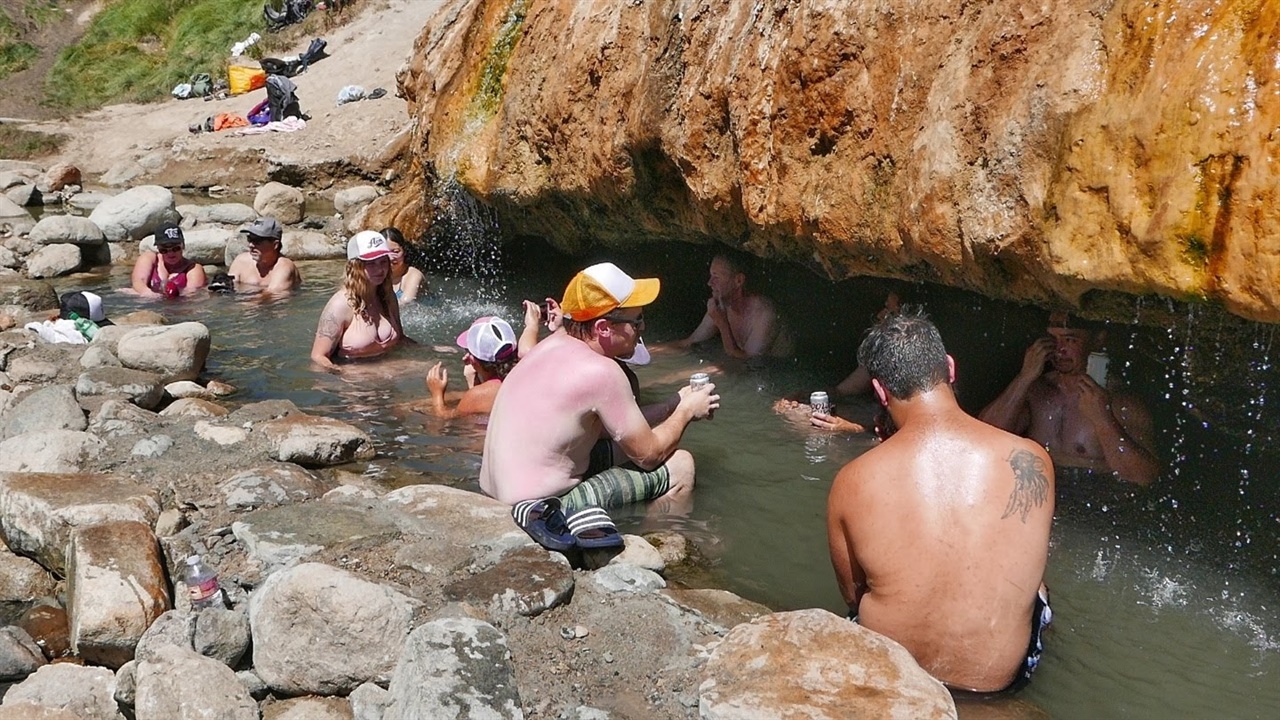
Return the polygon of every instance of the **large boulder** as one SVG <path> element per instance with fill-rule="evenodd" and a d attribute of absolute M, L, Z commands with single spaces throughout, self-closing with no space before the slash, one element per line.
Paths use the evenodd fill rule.
<path fill-rule="evenodd" d="M 72 533 L 68 561 L 68 604 L 73 651 L 87 661 L 116 668 L 133 658 L 135 647 L 145 631 L 169 606 L 170 600 L 159 545 L 148 523 L 133 521 L 115 521 L 77 528 Z"/>
<path fill-rule="evenodd" d="M 154 491 L 116 476 L 89 474 L 69 474 L 26 472 L 0 472 L 0 535 L 11 549 L 34 558 L 47 568 L 61 574 L 66 574 L 66 552 L 74 529 L 114 521 L 137 521 L 151 528 L 159 513 L 158 497 Z"/>
<path fill-rule="evenodd" d="M 55 585 L 49 573 L 37 563 L 0 548 L 0 625 L 12 624 L 34 605 L 39 598 L 52 595 L 55 590 Z"/>
<path fill-rule="evenodd" d="M 164 396 L 164 384 L 160 375 L 153 372 L 106 365 L 87 369 L 78 377 L 75 388 L 75 396 L 82 398 L 101 396 L 113 396 L 126 398 L 143 409 L 152 410 L 158 407 Z"/>
<path fill-rule="evenodd" d="M 347 572 L 318 563 L 307 563 L 272 574 L 250 598 L 254 671 L 274 690 L 287 695 L 312 694 L 346 694 L 365 682 L 388 683 L 411 627 L 416 602 L 390 588 L 364 580 Z"/>
<path fill-rule="evenodd" d="M 288 231 L 283 234 L 282 243 L 282 253 L 287 257 L 294 260 L 340 259 L 346 259 L 346 241 L 331 236 L 324 233 L 313 231 Z"/>
<path fill-rule="evenodd" d="M 197 322 L 185 322 L 170 326 L 151 326 L 138 328 L 121 336 L 116 349 L 116 355 L 125 367 L 155 373 L 161 376 L 163 384 L 177 380 L 194 380 L 203 369 L 210 349 L 210 337 L 207 327 Z"/>
<path fill-rule="evenodd" d="M 134 714 L 137 720 L 259 720 L 257 704 L 232 670 L 222 663 L 190 650 L 167 645 L 157 650 L 153 657 L 139 662 L 136 669 Z"/>
<path fill-rule="evenodd" d="M 700 717 L 704 720 L 741 720 L 745 718 L 773 718 L 790 716 L 798 704 L 805 707 L 804 717 L 816 720 L 839 720 L 849 718 L 957 718 L 955 704 L 945 686 L 922 669 L 899 643 L 824 610 L 813 609 L 773 614 L 736 626 L 716 647 L 706 665 L 700 691 Z"/>
<path fill-rule="evenodd" d="M 154 185 L 145 185 L 132 188 L 102 201 L 90 214 L 89 219 L 101 228 L 108 242 L 121 242 L 128 239 L 139 240 L 153 233 L 163 223 L 181 221 L 176 209 L 172 192 L 166 188 Z"/>
<path fill-rule="evenodd" d="M 305 467 L 321 467 L 374 458 L 376 453 L 371 437 L 354 426 L 335 419 L 301 414 L 297 414 L 264 423 L 259 429 L 267 438 L 270 457 L 278 461 L 296 463 Z"/>
<path fill-rule="evenodd" d="M 107 449 L 107 444 L 99 438 L 87 432 L 63 430 L 32 432 L 9 438 L 0 443 L 0 472 L 51 473 L 77 473 L 83 471 Z"/>
<path fill-rule="evenodd" d="M 7 237 L 27 234 L 34 228 L 36 221 L 30 213 L 5 195 L 0 194 L 0 239 Z"/>
<path fill-rule="evenodd" d="M 251 206 L 241 203 L 217 203 L 206 205 L 187 205 L 179 206 L 184 221 L 190 221 L 195 224 L 213 224 L 235 226 L 247 225 L 257 219 L 258 214 Z"/>
<path fill-rule="evenodd" d="M 442 619 L 427 623 L 413 631 L 405 645 L 388 688 L 390 699 L 382 720 L 416 720 L 420 718 L 438 718 L 459 717 L 459 709 L 466 708 L 464 716 L 521 720 L 523 716 L 514 667 L 505 636 L 498 629 L 486 622 L 465 617 Z"/>
<path fill-rule="evenodd" d="M 336 210 L 344 215 L 357 211 L 377 199 L 382 194 L 376 186 L 357 186 L 338 191 L 334 196 L 334 205 Z"/>
<path fill-rule="evenodd" d="M 0 682 L 18 680 L 22 679 L 32 674 L 47 662 L 41 649 L 26 631 L 14 626 L 0 627 Z"/>
<path fill-rule="evenodd" d="M 80 406 L 72 389 L 64 385 L 53 385 L 38 389 L 25 396 L 8 410 L 3 417 L 3 425 L 0 429 L 0 439 L 18 436 L 30 432 L 61 430 L 81 431 L 86 429 L 88 422 L 84 411 Z"/>
<path fill-rule="evenodd" d="M 124 716 L 120 713 L 115 700 L 115 676 L 108 668 L 80 666 L 64 663 L 56 663 L 42 667 L 24 681 L 12 687 L 4 696 L 3 707 L 8 708 L 28 705 L 53 710 L 66 710 L 80 720 L 124 720 Z M 42 718 L 38 710 L 27 717 Z"/>
<path fill-rule="evenodd" d="M 55 244 L 41 247 L 26 258 L 26 264 L 27 274 L 33 278 L 40 278 L 59 277 L 75 271 L 80 268 L 84 261 L 83 254 L 80 246 L 72 244 Z"/>
<path fill-rule="evenodd" d="M 275 217 L 278 221 L 284 224 L 295 224 L 303 220 L 305 207 L 305 197 L 300 189 L 276 182 L 269 182 L 259 188 L 254 201 L 254 209 L 259 215 Z"/>
<path fill-rule="evenodd" d="M 64 244 L 99 246 L 106 242 L 104 233 L 95 223 L 85 217 L 69 215 L 46 215 L 39 220 L 29 235 L 30 240 L 37 245 Z"/>

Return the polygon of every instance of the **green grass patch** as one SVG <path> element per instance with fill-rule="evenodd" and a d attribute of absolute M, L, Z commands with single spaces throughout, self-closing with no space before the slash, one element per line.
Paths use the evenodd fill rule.
<path fill-rule="evenodd" d="M 37 158 L 53 154 L 65 143 L 67 137 L 63 135 L 48 134 L 23 130 L 13 126 L 0 124 L 0 158 L 24 160 Z"/>
<path fill-rule="evenodd" d="M 65 111 L 77 112 L 99 107 L 109 102 L 146 102 L 166 97 L 172 87 L 203 71 L 216 78 L 224 75 L 231 46 L 255 31 L 266 36 L 261 0 L 115 0 L 97 15 L 80 42 L 62 51 L 45 88 L 50 105 Z"/>

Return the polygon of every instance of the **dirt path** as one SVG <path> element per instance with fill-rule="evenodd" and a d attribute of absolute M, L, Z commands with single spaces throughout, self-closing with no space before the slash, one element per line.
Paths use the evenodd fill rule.
<path fill-rule="evenodd" d="M 405 102 L 396 96 L 395 74 L 408 58 L 419 32 L 444 0 L 375 0 L 360 5 L 358 18 L 324 36 L 329 56 L 294 79 L 303 111 L 311 116 L 306 128 L 297 132 L 237 137 L 229 131 L 191 135 L 188 126 L 220 113 L 245 114 L 266 95 L 262 89 L 223 100 L 167 100 L 159 103 L 114 105 L 64 121 L 48 121 L 26 126 L 31 129 L 62 133 L 71 137 L 55 157 L 44 161 L 75 163 L 89 179 L 109 184 L 159 183 L 171 186 L 251 186 L 273 179 L 325 186 L 329 175 L 355 172 L 372 178 L 382 169 L 378 160 L 409 123 Z M 387 89 L 386 97 L 336 106 L 339 91 L 346 85 Z M 308 36 L 287 53 L 302 53 L 311 40 Z"/>

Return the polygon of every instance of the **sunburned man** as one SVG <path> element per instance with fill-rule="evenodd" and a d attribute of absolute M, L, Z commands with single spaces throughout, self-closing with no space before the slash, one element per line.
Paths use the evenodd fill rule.
<path fill-rule="evenodd" d="M 228 273 L 233 279 L 237 291 L 256 290 L 266 293 L 277 294 L 291 291 L 302 282 L 295 263 L 282 255 L 282 227 L 274 217 L 261 217 L 239 232 L 246 235 L 250 249 L 238 255 L 228 269 Z"/>
<path fill-rule="evenodd" d="M 1113 473 L 1123 481 L 1145 486 L 1155 481 L 1161 468 L 1155 455 L 1152 418 L 1143 404 L 1133 395 L 1103 387 L 1086 373 L 1090 351 L 1102 346 L 1103 334 L 1080 326 L 1066 313 L 1052 313 L 1047 336 L 1034 341 L 1025 354 L 1022 369 L 1007 388 L 978 415 L 981 419 L 1002 429 L 1028 437 L 1046 448 L 1057 466 Z"/>
<path fill-rule="evenodd" d="M 828 500 L 828 533 L 831 558 L 842 595 L 857 622 L 902 644 L 925 670 L 953 689 L 986 693 L 1015 689 L 1028 680 L 1039 661 L 1042 629 L 1051 617 L 1043 584 L 1054 505 L 1054 475 L 1047 453 L 1037 444 L 974 419 L 958 406 L 951 385 L 955 369 L 936 328 L 921 315 L 908 310 L 888 316 L 869 331 L 858 352 L 858 361 L 870 371 L 873 393 L 887 408 L 899 430 L 880 444 L 846 465 L 836 476 Z"/>
<path fill-rule="evenodd" d="M 658 297 L 659 280 L 635 280 L 611 263 L 600 263 L 574 275 L 560 302 L 564 327 L 538 343 L 501 384 L 491 412 L 479 480 L 484 492 L 511 505 L 517 520 L 536 540 L 554 549 L 605 547 L 622 544 L 614 526 L 602 509 L 657 499 L 681 505 L 691 497 L 694 481 L 693 456 L 677 447 L 688 423 L 705 417 L 719 405 L 712 385 L 680 390 L 680 401 L 668 418 L 651 428 L 636 400 L 626 375 L 615 359 L 633 356 L 644 327 L 644 307 Z M 610 438 L 625 456 L 612 458 Z"/>
<path fill-rule="evenodd" d="M 674 344 L 679 347 L 686 348 L 719 335 L 724 352 L 735 358 L 769 357 L 791 357 L 793 353 L 793 342 L 789 331 L 778 314 L 773 302 L 765 296 L 747 290 L 746 260 L 727 254 L 721 254 L 714 257 L 710 265 L 708 285 L 712 292 L 706 304 L 706 315 L 690 336 Z"/>

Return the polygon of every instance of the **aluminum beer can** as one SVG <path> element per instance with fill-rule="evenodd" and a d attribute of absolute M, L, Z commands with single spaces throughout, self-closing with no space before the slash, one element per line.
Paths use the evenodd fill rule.
<path fill-rule="evenodd" d="M 818 414 L 829 415 L 831 410 L 828 393 L 824 391 L 817 391 L 810 394 L 811 414 Z"/>
<path fill-rule="evenodd" d="M 699 372 L 691 375 L 689 382 L 690 387 L 695 388 L 695 389 L 709 384 L 710 380 L 709 374 L 704 372 Z"/>

